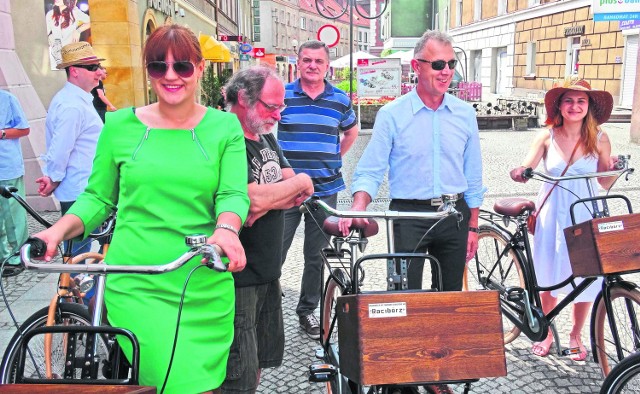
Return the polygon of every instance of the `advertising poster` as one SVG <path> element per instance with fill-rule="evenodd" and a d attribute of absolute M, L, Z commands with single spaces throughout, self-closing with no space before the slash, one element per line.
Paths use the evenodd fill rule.
<path fill-rule="evenodd" d="M 594 15 L 594 21 L 611 21 L 634 20 L 640 20 L 640 5 L 638 0 L 592 0 L 592 5 L 591 10 Z"/>
<path fill-rule="evenodd" d="M 396 97 L 401 95 L 401 63 L 400 59 L 390 59 L 375 58 L 371 59 L 358 59 L 358 93 L 359 97 L 371 97 L 392 96 Z"/>
<path fill-rule="evenodd" d="M 73 42 L 84 41 L 91 42 L 90 21 L 88 0 L 44 0 L 45 22 L 48 39 L 50 64 L 51 70 L 56 70 L 56 65 L 61 62 L 61 48 L 65 45 Z"/>

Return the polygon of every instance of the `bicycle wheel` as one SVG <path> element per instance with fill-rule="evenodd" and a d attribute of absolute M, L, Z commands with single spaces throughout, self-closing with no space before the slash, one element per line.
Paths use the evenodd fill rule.
<path fill-rule="evenodd" d="M 44 335 L 32 338 L 25 362 L 24 377 L 45 379 Z M 15 383 L 20 350 L 22 343 L 22 337 L 18 331 L 10 341 L 4 354 L 0 370 L 0 382 L 4 384 Z M 60 303 L 55 325 L 76 326 L 91 326 L 91 319 L 87 308 L 79 304 L 73 303 Z M 65 334 L 53 334 L 52 355 L 53 379 L 64 376 L 65 362 L 67 351 Z M 26 333 L 36 328 L 47 326 L 48 306 L 31 315 L 21 326 L 21 332 Z M 108 340 L 104 337 L 99 335 L 96 357 L 100 360 L 106 360 L 108 353 Z M 78 357 L 83 357 L 85 353 L 86 337 L 77 339 L 75 352 Z M 79 368 L 74 373 L 74 378 L 79 378 L 81 373 Z"/>
<path fill-rule="evenodd" d="M 338 331 L 335 310 L 337 299 L 343 293 L 342 286 L 331 276 L 327 281 L 324 291 L 322 302 L 321 317 L 321 343 L 325 349 L 324 358 L 326 362 L 337 367 L 338 371 L 326 384 L 327 394 L 352 394 L 348 380 L 340 373 L 339 358 Z M 342 270 L 336 268 L 332 273 L 345 285 L 345 276 Z M 332 330 L 331 327 L 332 322 L 334 325 Z"/>
<path fill-rule="evenodd" d="M 481 290 L 498 290 L 502 292 L 506 287 L 516 287 L 525 288 L 524 274 L 520 257 L 515 250 L 511 249 L 504 253 L 509 242 L 507 238 L 493 226 L 480 225 L 478 235 L 478 249 L 473 259 L 468 262 L 463 277 L 463 287 L 464 291 Z M 508 344 L 518 337 L 521 331 L 507 318 L 503 316 L 504 343 Z"/>
<path fill-rule="evenodd" d="M 620 285 L 614 285 L 610 290 L 612 309 L 612 317 L 615 321 L 624 358 L 640 349 L 640 292 L 635 289 L 629 289 Z M 620 361 L 611 331 L 603 297 L 599 294 L 593 307 L 591 324 L 592 336 L 592 345 L 603 375 L 606 377 L 614 366 Z"/>
<path fill-rule="evenodd" d="M 599 394 L 617 394 L 640 393 L 640 353 L 635 353 L 627 357 L 626 357 L 618 364 L 613 368 L 604 381 Z"/>

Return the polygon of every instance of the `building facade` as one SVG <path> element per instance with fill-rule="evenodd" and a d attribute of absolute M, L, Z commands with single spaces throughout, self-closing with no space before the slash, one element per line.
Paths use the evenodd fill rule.
<path fill-rule="evenodd" d="M 594 22 L 590 0 L 541 1 L 535 0 L 450 0 L 443 13 L 448 16 L 449 33 L 453 36 L 459 51 L 465 52 L 466 58 L 461 67 L 466 68 L 468 80 L 482 82 L 484 98 L 512 96 L 542 99 L 546 91 L 565 78 L 574 76 L 588 80 L 594 88 L 607 90 L 612 94 L 616 105 L 630 107 L 636 72 L 638 47 L 638 27 L 620 22 Z"/>
<path fill-rule="evenodd" d="M 142 106 L 154 100 L 144 68 L 141 63 L 142 48 L 147 37 L 159 26 L 174 23 L 189 27 L 197 35 L 211 36 L 214 41 L 218 33 L 217 11 L 218 4 L 212 0 L 76 0 L 75 5 L 83 14 L 83 23 L 91 25 L 79 38 L 91 42 L 97 54 L 106 59 L 102 64 L 108 69 L 109 75 L 105 82 L 105 89 L 109 98 L 117 107 Z M 39 158 L 45 151 L 44 122 L 47 108 L 53 96 L 65 84 L 66 76 L 64 70 L 57 70 L 50 58 L 55 47 L 61 47 L 64 43 L 51 39 L 50 23 L 47 18 L 54 5 L 54 0 L 0 0 L 0 31 L 2 56 L 0 62 L 0 87 L 16 93 L 27 112 L 32 130 L 28 138 L 23 138 L 23 150 L 26 168 L 25 181 L 28 199 L 38 209 L 56 209 L 56 203 L 51 199 L 38 198 L 34 180 L 41 175 L 41 164 Z M 236 20 L 232 33 L 237 34 L 238 24 Z M 238 67 L 238 63 L 229 63 L 229 68 Z M 239 3 L 234 0 L 229 2 L 235 6 Z M 231 13 L 232 18 L 239 15 Z"/>
<path fill-rule="evenodd" d="M 293 81 L 297 76 L 297 50 L 300 44 L 306 41 L 318 39 L 318 32 L 324 25 L 333 25 L 339 33 L 338 44 L 330 48 L 330 60 L 349 54 L 349 39 L 350 29 L 349 10 L 337 19 L 329 19 L 322 15 L 336 16 L 350 4 L 347 0 L 253 0 L 254 17 L 253 22 L 253 39 L 255 47 L 264 48 L 266 55 L 261 61 L 275 66 L 285 81 Z M 357 12 L 354 12 L 353 23 L 353 36 L 352 47 L 354 52 L 369 47 L 370 28 L 368 20 L 359 16 Z M 359 5 L 361 14 L 367 15 L 368 9 Z"/>

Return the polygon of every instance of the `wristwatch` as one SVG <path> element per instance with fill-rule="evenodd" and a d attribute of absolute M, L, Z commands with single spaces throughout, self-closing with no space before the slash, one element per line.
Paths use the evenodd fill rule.
<path fill-rule="evenodd" d="M 6 137 L 6 133 L 5 129 L 2 129 L 1 132 L 0 140 L 4 140 Z"/>

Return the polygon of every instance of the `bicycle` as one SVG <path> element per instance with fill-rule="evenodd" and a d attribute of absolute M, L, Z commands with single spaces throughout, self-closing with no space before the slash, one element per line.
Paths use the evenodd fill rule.
<path fill-rule="evenodd" d="M 8 347 L 0 367 L 1 383 L 18 383 L 99 384 L 103 385 L 116 384 L 138 385 L 139 346 L 134 334 L 123 328 L 117 328 L 103 325 L 103 308 L 94 307 L 89 320 L 83 313 L 77 313 L 77 304 L 60 304 L 68 306 L 60 309 L 60 316 L 68 320 L 68 325 L 48 327 L 32 324 L 21 335 L 20 341 Z M 148 266 L 93 264 L 81 265 L 35 262 L 30 258 L 43 256 L 47 246 L 40 239 L 30 238 L 20 250 L 21 259 L 27 270 L 51 273 L 65 273 L 80 272 L 94 275 L 96 283 L 96 305 L 103 305 L 105 285 L 105 274 L 161 274 L 178 269 L 197 256 L 202 256 L 207 259 L 206 267 L 222 272 L 226 271 L 226 267 L 220 258 L 220 249 L 215 245 L 206 244 L 207 236 L 198 234 L 185 237 L 185 242 L 189 249 L 174 261 L 163 265 Z M 42 344 L 31 345 L 31 339 L 54 334 L 58 347 L 50 366 L 54 373 L 52 377 L 45 376 L 42 372 L 48 367 L 44 359 L 38 357 L 38 350 Z M 127 339 L 132 343 L 133 355 L 130 363 L 126 361 L 117 347 L 116 334 L 119 340 Z"/>
<path fill-rule="evenodd" d="M 593 304 L 591 318 L 591 342 L 594 360 L 599 364 L 604 377 L 609 373 L 611 366 L 628 354 L 640 348 L 640 326 L 637 315 L 640 310 L 640 294 L 635 284 L 621 279 L 620 275 L 631 270 L 586 275 L 583 281 L 575 286 L 575 274 L 554 285 L 545 287 L 539 285 L 534 270 L 531 245 L 527 230 L 527 218 L 535 209 L 534 202 L 524 198 L 515 197 L 497 200 L 492 211 L 481 210 L 480 218 L 484 221 L 479 228 L 479 246 L 475 257 L 468 263 L 463 282 L 465 290 L 474 289 L 496 290 L 500 292 L 501 309 L 503 314 L 504 340 L 506 345 L 523 333 L 533 341 L 541 341 L 545 339 L 554 320 L 562 310 L 599 277 L 604 277 L 602 290 Z M 583 179 L 587 182 L 593 178 L 608 176 L 620 176 L 633 173 L 633 169 L 628 166 L 627 156 L 620 156 L 619 169 L 614 171 L 557 177 L 552 177 L 526 168 L 523 177 L 537 178 L 550 182 L 574 179 Z M 629 199 L 621 195 L 594 196 L 590 187 L 591 197 L 577 200 L 571 207 L 571 216 L 574 223 L 574 207 L 578 204 L 589 204 L 593 218 L 607 218 L 610 214 L 607 202 L 618 199 L 626 203 L 628 211 L 632 213 Z M 543 313 L 539 293 L 562 288 L 571 283 L 574 288 L 547 314 Z M 632 215 L 611 217 L 611 219 L 627 221 L 633 219 Z M 639 266 L 637 259 L 631 250 L 631 254 L 623 254 Z M 568 349 L 561 352 L 558 346 L 558 354 L 571 355 L 576 349 Z M 557 333 L 552 329 L 555 343 L 559 344 Z M 509 224 L 515 224 L 515 231 L 508 230 Z M 570 259 L 575 273 L 574 257 Z"/>
<path fill-rule="evenodd" d="M 605 379 L 601 388 L 600 394 L 615 394 L 636 393 L 640 393 L 640 353 L 636 352 L 626 357 L 612 369 Z"/>
<path fill-rule="evenodd" d="M 433 383 L 463 383 L 467 393 L 471 383 L 481 377 L 507 375 L 501 336 L 497 294 L 493 300 L 494 314 L 482 313 L 478 315 L 487 322 L 487 342 L 474 345 L 478 351 L 494 352 L 495 357 L 477 362 L 488 369 L 466 375 L 451 355 L 456 352 L 456 344 L 444 340 L 446 349 L 439 348 L 440 344 L 416 342 L 412 335 L 411 323 L 403 318 L 382 320 L 393 337 L 378 338 L 378 346 L 364 320 L 348 312 L 360 310 L 359 301 L 370 306 L 397 304 L 406 306 L 406 316 L 413 316 L 412 323 L 421 330 L 426 329 L 425 316 L 448 313 L 443 310 L 436 312 L 428 309 L 435 301 L 466 294 L 462 292 L 439 292 L 435 289 L 415 291 L 408 290 L 407 267 L 411 258 L 424 258 L 434 266 L 440 289 L 442 285 L 438 261 L 432 255 L 421 253 L 395 253 L 394 247 L 393 221 L 399 219 L 442 220 L 452 215 L 460 217 L 454 206 L 456 195 L 442 195 L 443 204 L 438 212 L 402 212 L 390 211 L 380 212 L 340 211 L 333 209 L 320 200 L 312 199 L 306 201 L 304 207 L 309 210 L 322 209 L 331 215 L 322 224 L 323 232 L 332 237 L 331 247 L 323 249 L 323 277 L 327 277 L 320 299 L 320 344 L 315 357 L 322 361 L 309 367 L 310 381 L 325 383 L 328 393 L 348 394 L 357 393 L 396 393 L 406 386 L 427 385 Z M 382 218 L 386 221 L 388 253 L 363 255 L 368 239 L 378 233 L 378 224 L 372 219 L 367 223 L 355 220 L 351 226 L 349 235 L 344 236 L 338 228 L 338 219 L 342 218 Z M 362 263 L 380 259 L 386 263 L 387 273 L 385 280 L 387 292 L 363 291 L 365 271 Z M 475 299 L 462 317 L 471 316 L 473 308 L 492 303 Z M 382 365 L 374 365 L 369 357 L 378 359 Z M 385 350 L 387 341 L 394 348 Z M 489 351 L 486 343 L 496 345 Z M 481 328 L 476 338 L 484 336 Z M 386 314 L 383 308 L 374 313 Z M 395 323 L 400 325 L 396 336 Z M 448 327 L 455 332 L 455 323 Z M 401 357 L 406 357 L 405 362 L 398 362 Z M 448 363 L 453 371 L 445 370 Z M 423 296 L 431 296 L 426 303 Z M 406 354 L 407 347 L 413 348 Z"/>
<path fill-rule="evenodd" d="M 48 306 L 33 313 L 19 328 L 16 321 L 17 332 L 11 339 L 7 347 L 7 352 L 19 345 L 22 339 L 22 333 L 28 331 L 33 327 L 42 326 L 68 325 L 72 322 L 77 321 L 90 322 L 90 312 L 85 305 L 87 292 L 93 288 L 93 279 L 88 276 L 77 276 L 72 279 L 69 273 L 61 273 L 58 280 L 57 289 Z M 105 239 L 102 249 L 102 253 L 92 252 L 82 253 L 72 257 L 72 241 L 61 258 L 67 264 L 78 264 L 85 261 L 91 264 L 101 263 L 108 248 L 115 221 L 115 216 L 111 216 L 101 227 L 99 231 L 89 235 L 90 240 L 99 239 Z M 40 215 L 17 193 L 17 189 L 13 187 L 0 186 L 0 195 L 5 198 L 13 198 L 38 222 L 46 228 L 53 226 Z M 45 335 L 42 346 L 33 348 L 45 359 L 45 377 L 54 378 L 51 359 L 54 346 L 51 335 Z M 0 382 L 4 382 L 4 377 L 0 375 Z M 5 352 L 3 360 L 7 357 Z"/>

